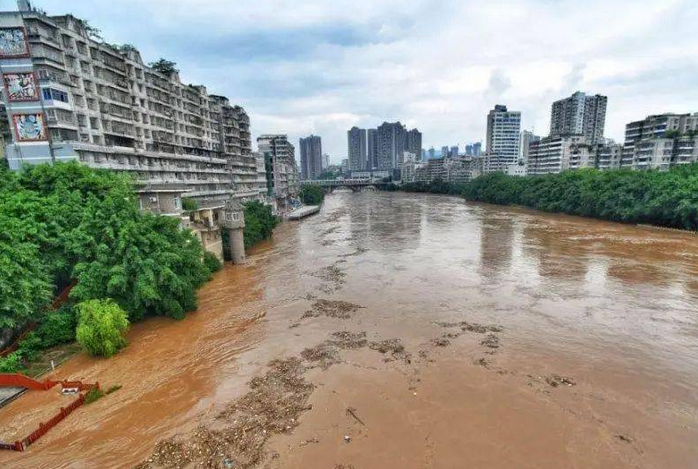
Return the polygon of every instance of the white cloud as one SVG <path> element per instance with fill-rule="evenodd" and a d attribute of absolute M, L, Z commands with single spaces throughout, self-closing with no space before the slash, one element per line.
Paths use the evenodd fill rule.
<path fill-rule="evenodd" d="M 147 61 L 163 55 L 177 61 L 185 79 L 205 83 L 211 91 L 231 97 L 249 110 L 253 133 L 284 132 L 296 139 L 310 133 L 322 135 L 324 148 L 337 162 L 346 155 L 346 130 L 353 125 L 375 126 L 386 120 L 400 120 L 423 130 L 425 147 L 484 140 L 485 114 L 497 102 L 522 111 L 523 125 L 544 135 L 548 131 L 550 102 L 578 90 L 609 95 L 606 135 L 622 139 L 625 122 L 666 111 L 697 111 L 698 49 L 698 4 L 693 0 L 637 0 L 631 3 L 623 0 L 493 0 L 488 2 L 469 0 L 288 0 L 224 1 L 157 0 L 141 1 L 74 0 L 70 6 L 72 12 L 102 29 L 109 42 L 131 42 L 143 51 Z M 38 5 L 53 14 L 65 13 L 65 1 L 39 0 Z"/>

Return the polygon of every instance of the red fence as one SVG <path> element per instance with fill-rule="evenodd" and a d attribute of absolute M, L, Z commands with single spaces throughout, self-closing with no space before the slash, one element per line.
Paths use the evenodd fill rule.
<path fill-rule="evenodd" d="M 39 428 L 35 430 L 26 437 L 13 443 L 0 442 L 0 450 L 5 450 L 24 451 L 25 449 L 44 435 L 76 409 L 84 404 L 85 400 L 85 394 L 80 394 L 77 399 L 65 408 L 61 408 L 59 412 L 46 422 L 39 423 Z M 93 388 L 99 389 L 99 383 L 91 384 L 86 384 L 79 381 L 54 381 L 46 379 L 44 382 L 37 381 L 20 374 L 0 374 L 0 386 L 21 387 L 37 390 L 48 390 L 58 384 L 61 384 L 62 388 L 75 388 L 81 391 L 89 390 Z"/>

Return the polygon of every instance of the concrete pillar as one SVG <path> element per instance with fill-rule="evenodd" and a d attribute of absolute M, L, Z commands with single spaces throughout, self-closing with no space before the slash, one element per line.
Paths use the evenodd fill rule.
<path fill-rule="evenodd" d="M 239 264 L 244 263 L 245 259 L 244 234 L 244 230 L 240 228 L 231 229 L 228 229 L 229 237 L 230 251 L 231 257 L 233 264 Z"/>

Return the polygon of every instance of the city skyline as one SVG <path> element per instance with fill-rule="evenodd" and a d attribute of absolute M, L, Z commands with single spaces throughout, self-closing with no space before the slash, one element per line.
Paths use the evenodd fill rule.
<path fill-rule="evenodd" d="M 157 0 L 143 5 L 128 1 L 119 3 L 72 1 L 71 13 L 88 19 L 110 43 L 132 42 L 150 62 L 162 57 L 177 62 L 184 82 L 207 83 L 211 92 L 227 96 L 250 112 L 253 140 L 262 133 L 287 133 L 291 142 L 310 134 L 323 136 L 323 147 L 337 165 L 346 155 L 346 128 L 366 128 L 376 122 L 401 120 L 408 128 L 417 127 L 424 133 L 423 149 L 485 139 L 485 124 L 482 118 L 497 102 L 522 112 L 522 127 L 546 136 L 550 120 L 550 103 L 579 91 L 595 92 L 610 97 L 605 136 L 622 142 L 625 124 L 649 114 L 690 112 L 698 93 L 691 85 L 697 76 L 689 53 L 697 38 L 687 28 L 698 15 L 698 7 L 689 1 L 676 1 L 660 4 L 642 2 L 630 11 L 620 2 L 594 2 L 590 5 L 569 4 L 563 9 L 547 8 L 543 2 L 514 2 L 504 16 L 498 15 L 499 6 L 468 2 L 443 2 L 435 7 L 422 1 L 407 2 L 395 16 L 396 3 L 390 2 L 359 8 L 339 8 L 311 2 L 287 10 L 267 1 L 245 6 L 212 1 L 193 9 L 189 3 L 175 0 L 166 4 Z M 488 43 L 486 53 L 480 52 L 484 28 L 496 19 L 500 28 L 517 31 L 516 45 L 504 37 Z M 64 14 L 64 4 L 55 0 L 40 0 L 35 5 L 51 14 Z M 640 37 L 647 46 L 642 57 L 632 53 L 632 46 Z M 680 48 L 672 47 L 671 36 L 685 36 L 688 42 Z M 534 18 L 538 24 L 530 32 L 517 26 Z M 461 28 L 462 18 L 469 18 L 468 28 Z M 406 65 L 393 67 L 394 60 Z"/>

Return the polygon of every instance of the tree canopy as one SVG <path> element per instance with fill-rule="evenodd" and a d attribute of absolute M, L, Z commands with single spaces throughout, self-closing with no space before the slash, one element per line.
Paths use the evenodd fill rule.
<path fill-rule="evenodd" d="M 683 229 L 698 230 L 698 164 L 674 167 L 668 171 L 642 171 L 620 170 L 601 171 L 593 169 L 576 170 L 541 176 L 518 177 L 497 173 L 486 174 L 460 186 L 437 181 L 430 183 L 412 183 L 403 185 L 400 189 L 408 191 L 459 194 L 470 200 L 509 205 L 521 205 L 544 211 L 564 213 L 623 222 L 644 223 Z"/>
<path fill-rule="evenodd" d="M 70 295 L 74 301 L 111 298 L 128 313 L 130 320 L 137 320 L 146 315 L 165 315 L 178 318 L 196 307 L 196 288 L 209 278 L 210 272 L 203 262 L 203 250 L 197 238 L 190 232 L 179 229 L 179 220 L 140 212 L 136 195 L 129 177 L 111 172 L 95 170 L 76 163 L 60 163 L 55 165 L 41 165 L 28 167 L 18 174 L 0 168 L 0 257 L 0 327 L 13 327 L 40 320 L 55 294 L 71 283 L 76 283 Z"/>

